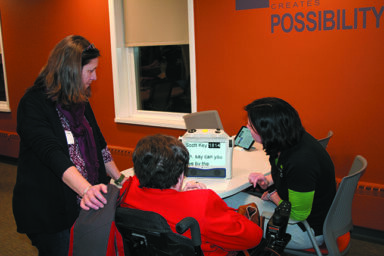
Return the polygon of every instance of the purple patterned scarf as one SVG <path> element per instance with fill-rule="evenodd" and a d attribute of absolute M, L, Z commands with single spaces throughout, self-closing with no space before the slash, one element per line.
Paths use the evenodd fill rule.
<path fill-rule="evenodd" d="M 68 110 L 59 104 L 57 104 L 58 110 L 67 118 L 72 133 L 77 140 L 81 154 L 85 163 L 86 171 L 88 175 L 88 181 L 93 185 L 98 184 L 98 171 L 99 165 L 97 156 L 97 152 L 93 134 L 92 129 L 89 124 L 84 115 L 85 111 L 85 104 L 84 103 L 80 104 L 71 105 Z"/>

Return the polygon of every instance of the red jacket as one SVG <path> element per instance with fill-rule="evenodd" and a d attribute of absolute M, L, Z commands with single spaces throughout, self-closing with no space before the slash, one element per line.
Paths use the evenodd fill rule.
<path fill-rule="evenodd" d="M 213 191 L 209 189 L 195 190 L 181 192 L 171 189 L 164 189 L 138 188 L 139 182 L 136 175 L 124 183 L 121 193 L 128 187 L 127 195 L 120 206 L 137 209 L 157 212 L 165 218 L 173 231 L 175 232 L 175 225 L 185 217 L 192 217 L 196 219 L 200 226 L 202 245 L 202 249 L 205 256 L 212 255 L 225 255 L 230 251 L 239 251 L 255 247 L 260 243 L 263 233 L 260 227 L 245 217 L 237 213 L 235 209 L 228 207 L 224 201 Z"/>

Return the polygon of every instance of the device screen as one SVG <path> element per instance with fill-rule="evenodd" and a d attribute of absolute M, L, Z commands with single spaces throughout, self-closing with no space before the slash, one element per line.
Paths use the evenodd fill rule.
<path fill-rule="evenodd" d="M 185 145 L 189 152 L 190 158 L 189 167 L 193 167 L 198 168 L 207 169 L 215 167 L 225 167 L 226 163 L 226 142 L 186 142 Z"/>
<path fill-rule="evenodd" d="M 250 131 L 247 127 L 243 126 L 242 126 L 235 138 L 235 146 L 238 146 L 243 148 L 247 150 L 249 150 L 252 146 L 254 144 L 254 140 Z"/>

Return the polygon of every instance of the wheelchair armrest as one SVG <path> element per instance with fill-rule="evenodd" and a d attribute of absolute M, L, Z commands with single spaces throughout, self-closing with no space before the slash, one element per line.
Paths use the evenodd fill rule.
<path fill-rule="evenodd" d="M 194 246 L 200 246 L 201 244 L 201 236 L 200 231 L 199 224 L 194 218 L 190 217 L 187 217 L 183 219 L 176 225 L 176 231 L 180 234 L 182 234 L 189 229 L 191 230 L 191 235 L 192 241 Z"/>

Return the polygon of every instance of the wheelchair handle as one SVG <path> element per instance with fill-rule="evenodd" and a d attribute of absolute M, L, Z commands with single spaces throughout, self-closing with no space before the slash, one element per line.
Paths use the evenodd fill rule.
<path fill-rule="evenodd" d="M 192 240 L 194 246 L 200 246 L 201 244 L 201 237 L 199 225 L 197 221 L 193 218 L 191 217 L 187 217 L 183 219 L 176 225 L 176 231 L 180 234 L 182 234 L 189 229 L 191 230 L 191 234 Z"/>

